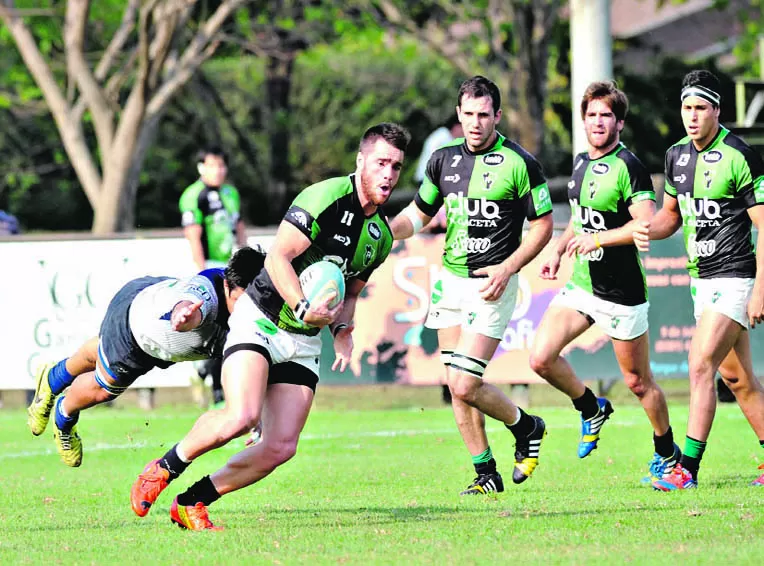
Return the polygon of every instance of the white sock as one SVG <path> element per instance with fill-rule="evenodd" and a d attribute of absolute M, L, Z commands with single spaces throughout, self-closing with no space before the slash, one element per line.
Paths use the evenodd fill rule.
<path fill-rule="evenodd" d="M 68 414 L 64 408 L 64 402 L 63 400 L 58 404 L 59 412 L 64 418 L 69 419 L 70 415 Z"/>
<path fill-rule="evenodd" d="M 180 443 L 176 446 L 175 451 L 176 449 L 176 454 L 178 457 L 182 462 L 187 464 L 191 462 L 191 460 L 187 458 L 185 454 L 182 450 L 181 445 L 183 443 Z"/>
<path fill-rule="evenodd" d="M 512 426 L 516 425 L 519 421 L 521 417 L 520 407 L 516 407 L 517 411 L 515 420 L 514 421 L 510 423 L 506 423 L 508 427 L 509 426 Z"/>

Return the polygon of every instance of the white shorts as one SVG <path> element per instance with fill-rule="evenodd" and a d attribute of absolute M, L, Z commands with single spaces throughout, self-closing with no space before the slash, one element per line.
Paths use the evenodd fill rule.
<path fill-rule="evenodd" d="M 622 305 L 599 298 L 575 285 L 568 282 L 551 301 L 550 306 L 563 307 L 568 308 L 589 316 L 600 329 L 613 339 L 622 340 L 632 340 L 644 334 L 648 329 L 648 320 L 649 302 L 633 306 Z"/>
<path fill-rule="evenodd" d="M 694 316 L 697 323 L 706 308 L 707 309 L 717 312 L 739 323 L 744 328 L 748 329 L 749 325 L 747 311 L 747 306 L 752 294 L 754 283 L 754 278 L 720 278 L 704 279 L 692 278 L 690 286 L 694 305 Z"/>
<path fill-rule="evenodd" d="M 310 336 L 292 333 L 277 327 L 255 304 L 247 294 L 243 294 L 237 299 L 229 320 L 229 330 L 224 349 L 224 357 L 236 350 L 245 349 L 261 352 L 269 361 L 271 366 L 288 362 L 295 363 L 309 370 L 318 377 L 319 371 L 319 360 L 322 344 L 320 335 Z"/>
<path fill-rule="evenodd" d="M 515 307 L 518 289 L 518 276 L 513 275 L 501 297 L 495 301 L 487 301 L 481 298 L 480 289 L 486 282 L 486 278 L 469 278 L 457 276 L 444 268 L 440 270 L 439 277 L 433 284 L 430 304 L 425 326 L 432 329 L 441 329 L 459 326 L 470 332 L 498 339 L 502 339 Z"/>

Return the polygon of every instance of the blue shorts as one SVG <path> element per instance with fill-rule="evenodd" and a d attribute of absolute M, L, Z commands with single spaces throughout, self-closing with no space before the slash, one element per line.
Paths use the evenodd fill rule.
<path fill-rule="evenodd" d="M 157 359 L 144 352 L 138 345 L 130 330 L 129 321 L 129 313 L 131 305 L 136 296 L 144 289 L 154 284 L 170 278 L 147 276 L 129 281 L 115 294 L 108 307 L 100 328 L 99 338 L 98 355 L 100 362 L 116 385 L 123 387 L 129 386 L 139 377 L 155 367 L 164 369 L 170 366 L 173 362 Z"/>

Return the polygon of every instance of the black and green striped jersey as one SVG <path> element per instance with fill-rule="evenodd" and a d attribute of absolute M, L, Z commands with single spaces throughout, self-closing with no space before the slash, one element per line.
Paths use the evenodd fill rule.
<path fill-rule="evenodd" d="M 499 134 L 493 146 L 476 153 L 468 149 L 462 137 L 433 152 L 427 166 L 425 179 L 415 198 L 415 203 L 422 212 L 433 217 L 442 205 L 446 206 L 447 228 L 443 257 L 443 265 L 457 276 L 472 277 L 475 270 L 502 262 L 520 246 L 524 219 L 534 220 L 552 212 L 552 205 L 548 187 L 540 165 L 535 158 L 518 144 Z"/>
<path fill-rule="evenodd" d="M 369 218 L 365 215 L 358 198 L 355 175 L 324 180 L 305 189 L 295 198 L 282 221 L 292 224 L 311 240 L 311 245 L 304 253 L 294 259 L 292 265 L 298 275 L 309 265 L 324 259 L 337 263 L 341 268 L 346 280 L 355 277 L 367 282 L 372 272 L 387 258 L 392 248 L 393 238 L 387 217 L 380 206 Z M 320 330 L 307 325 L 296 319 L 292 310 L 285 302 L 274 286 L 266 270 L 262 270 L 247 289 L 247 293 L 264 313 L 281 328 L 296 333 L 314 335 Z"/>
<path fill-rule="evenodd" d="M 678 200 L 678 206 L 682 217 L 683 231 L 688 258 L 687 268 L 691 277 L 702 278 L 734 277 L 747 278 L 756 277 L 756 263 L 752 233 L 752 223 L 746 209 L 764 203 L 764 162 L 756 151 L 724 127 L 720 127 L 718 135 L 700 152 L 687 136 L 667 150 L 665 165 L 665 192 Z"/>
<path fill-rule="evenodd" d="M 633 219 L 628 208 L 639 201 L 655 200 L 655 194 L 648 171 L 638 158 L 620 142 L 611 152 L 597 159 L 590 159 L 586 151 L 575 157 L 572 177 L 568 184 L 568 194 L 574 231 L 576 235 L 598 232 L 621 227 Z M 597 249 L 589 254 L 576 256 L 571 282 L 598 297 L 617 304 L 632 306 L 647 302 L 647 289 L 644 271 L 636 246 L 632 244 Z"/>
<path fill-rule="evenodd" d="M 225 184 L 220 187 L 211 187 L 198 180 L 184 190 L 179 202 L 179 206 L 182 217 L 182 227 L 197 224 L 202 225 L 202 233 L 201 240 L 205 259 L 221 262 L 227 262 L 232 254 L 235 238 L 236 226 L 240 218 L 240 196 L 236 188 L 231 185 Z"/>

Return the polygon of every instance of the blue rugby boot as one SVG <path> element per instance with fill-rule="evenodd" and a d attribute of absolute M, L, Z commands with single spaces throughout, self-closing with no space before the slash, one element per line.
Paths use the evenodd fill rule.
<path fill-rule="evenodd" d="M 597 446 L 601 429 L 605 422 L 614 411 L 610 402 L 605 398 L 598 398 L 599 412 L 593 417 L 584 421 L 582 417 L 581 438 L 578 447 L 578 458 L 584 458 L 590 454 Z"/>

